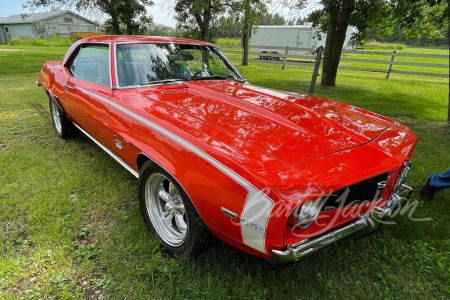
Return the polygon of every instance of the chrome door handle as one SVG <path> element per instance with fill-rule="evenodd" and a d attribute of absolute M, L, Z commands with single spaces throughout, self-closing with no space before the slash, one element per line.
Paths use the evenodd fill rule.
<path fill-rule="evenodd" d="M 72 86 L 64 85 L 63 87 L 67 89 L 73 89 L 73 87 Z"/>

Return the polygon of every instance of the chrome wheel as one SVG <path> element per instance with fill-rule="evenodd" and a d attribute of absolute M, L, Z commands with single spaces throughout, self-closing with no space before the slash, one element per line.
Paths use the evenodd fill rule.
<path fill-rule="evenodd" d="M 60 112 L 58 107 L 55 101 L 51 101 L 51 111 L 52 117 L 54 124 L 56 130 L 58 134 L 61 134 L 62 131 L 61 118 Z"/>
<path fill-rule="evenodd" d="M 173 247 L 177 247 L 183 244 L 187 236 L 188 220 L 187 215 L 185 212 L 185 204 L 182 197 L 174 184 L 164 175 L 160 173 L 152 173 L 147 179 L 145 185 L 145 203 L 148 215 L 153 226 L 156 232 L 164 242 Z"/>

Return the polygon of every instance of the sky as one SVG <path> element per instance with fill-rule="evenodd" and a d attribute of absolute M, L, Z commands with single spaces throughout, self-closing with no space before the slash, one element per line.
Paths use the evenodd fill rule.
<path fill-rule="evenodd" d="M 154 0 L 154 6 L 147 8 L 148 14 L 152 16 L 155 23 L 173 27 L 175 28 L 176 22 L 172 16 L 173 13 L 165 0 Z M 22 5 L 26 4 L 27 0 L 0 0 L 0 17 L 4 17 L 29 12 L 29 10 L 24 10 Z M 278 0 L 274 0 L 272 5 L 269 8 L 269 12 L 274 13 L 278 13 L 282 14 L 286 18 L 291 19 L 299 16 L 299 14 L 291 14 L 287 9 L 282 6 Z M 318 4 L 313 3 L 299 13 L 302 16 L 304 16 L 310 12 Z M 86 15 L 85 16 L 95 21 L 99 21 L 94 18 L 90 16 Z M 42 11 L 47 11 L 45 10 L 39 10 Z M 82 15 L 84 13 L 79 13 Z"/>

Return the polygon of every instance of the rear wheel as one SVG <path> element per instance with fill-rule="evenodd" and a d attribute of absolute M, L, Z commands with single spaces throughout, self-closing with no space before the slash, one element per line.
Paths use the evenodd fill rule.
<path fill-rule="evenodd" d="M 63 139 L 71 137 L 77 134 L 78 132 L 77 128 L 73 124 L 71 120 L 69 119 L 58 105 L 51 95 L 49 95 L 49 103 L 50 111 L 54 128 L 58 136 Z"/>
<path fill-rule="evenodd" d="M 268 58 L 267 56 L 263 55 L 262 56 L 261 54 L 260 59 L 265 60 L 269 59 Z M 266 51 L 263 51 L 261 52 L 262 54 L 267 53 Z"/>
<path fill-rule="evenodd" d="M 147 161 L 141 169 L 139 181 L 139 198 L 140 206 L 144 222 L 147 228 L 158 236 L 161 241 L 161 246 L 171 255 L 178 258 L 185 257 L 195 257 L 201 254 L 207 247 L 210 239 L 209 235 L 209 231 L 196 210 L 188 196 L 180 184 L 166 171 L 151 161 Z"/>
<path fill-rule="evenodd" d="M 274 60 L 279 61 L 280 59 L 280 57 L 276 57 L 272 56 L 271 59 Z M 276 52 L 272 52 L 272 54 L 279 54 Z"/>

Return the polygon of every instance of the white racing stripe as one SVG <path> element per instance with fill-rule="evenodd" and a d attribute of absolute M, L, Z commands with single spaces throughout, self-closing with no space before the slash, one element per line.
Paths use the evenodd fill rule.
<path fill-rule="evenodd" d="M 266 253 L 265 244 L 265 233 L 269 216 L 273 207 L 273 200 L 268 197 L 246 180 L 232 170 L 189 142 L 160 126 L 118 104 L 108 99 L 84 89 L 76 87 L 81 91 L 106 103 L 145 125 L 152 129 L 157 131 L 204 159 L 231 178 L 244 187 L 248 192 L 241 216 L 241 233 L 244 244 L 260 251 Z"/>

